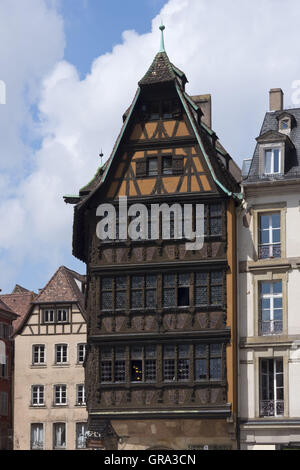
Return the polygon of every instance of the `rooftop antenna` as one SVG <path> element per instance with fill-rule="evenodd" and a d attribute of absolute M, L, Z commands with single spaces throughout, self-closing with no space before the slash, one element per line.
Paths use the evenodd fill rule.
<path fill-rule="evenodd" d="M 163 21 L 161 25 L 159 28 L 161 31 L 161 38 L 160 51 L 159 51 L 160 53 L 165 52 L 164 35 L 165 26 L 163 25 Z"/>

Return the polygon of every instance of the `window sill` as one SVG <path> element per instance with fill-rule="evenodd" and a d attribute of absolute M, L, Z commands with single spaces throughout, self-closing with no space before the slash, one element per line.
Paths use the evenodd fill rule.
<path fill-rule="evenodd" d="M 29 367 L 32 369 L 43 369 L 47 368 L 47 364 L 31 364 Z"/>
<path fill-rule="evenodd" d="M 58 364 L 54 363 L 56 364 L 53 364 L 53 367 L 58 368 L 66 368 L 70 367 L 70 363 Z"/>

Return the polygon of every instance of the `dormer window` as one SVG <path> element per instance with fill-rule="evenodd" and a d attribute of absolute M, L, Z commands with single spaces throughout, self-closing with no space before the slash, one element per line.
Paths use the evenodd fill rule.
<path fill-rule="evenodd" d="M 285 130 L 289 129 L 290 125 L 290 123 L 288 119 L 283 119 L 280 124 L 280 128 L 281 130 Z"/>
<path fill-rule="evenodd" d="M 268 175 L 269 174 L 280 174 L 281 172 L 281 161 L 280 148 L 271 148 L 269 149 L 265 149 L 265 150 L 264 173 Z"/>
<path fill-rule="evenodd" d="M 284 112 L 280 114 L 277 118 L 278 122 L 278 131 L 283 134 L 288 135 L 289 135 L 292 129 L 295 125 L 295 119 L 293 115 L 285 111 Z"/>

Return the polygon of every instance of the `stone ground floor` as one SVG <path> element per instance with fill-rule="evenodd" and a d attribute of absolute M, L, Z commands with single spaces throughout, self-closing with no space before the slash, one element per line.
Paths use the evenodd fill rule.
<path fill-rule="evenodd" d="M 281 450 L 294 448 L 300 450 L 300 419 L 288 420 L 275 420 L 267 419 L 269 420 L 249 421 L 240 425 L 240 442 L 241 450 Z"/>
<path fill-rule="evenodd" d="M 159 419 L 124 419 L 120 420 L 114 419 L 110 420 L 105 432 L 109 429 L 110 438 L 109 443 L 104 446 L 108 451 L 110 447 L 120 450 L 187 450 L 200 449 L 209 450 L 220 449 L 237 450 L 237 445 L 235 427 L 233 423 L 230 419 L 196 419 L 163 418 Z M 100 434 L 103 429 L 103 421 L 100 416 L 92 417 L 92 428 Z"/>

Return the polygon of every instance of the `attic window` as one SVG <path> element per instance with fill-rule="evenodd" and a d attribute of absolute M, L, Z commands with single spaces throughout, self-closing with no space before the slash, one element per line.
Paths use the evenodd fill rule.
<path fill-rule="evenodd" d="M 280 148 L 272 148 L 270 149 L 265 149 L 265 163 L 264 168 L 265 170 L 265 174 L 281 174 Z"/>
<path fill-rule="evenodd" d="M 281 121 L 280 125 L 280 129 L 282 130 L 286 130 L 290 127 L 290 123 L 289 119 L 285 119 Z"/>

